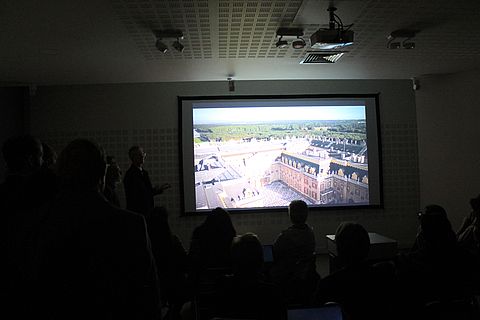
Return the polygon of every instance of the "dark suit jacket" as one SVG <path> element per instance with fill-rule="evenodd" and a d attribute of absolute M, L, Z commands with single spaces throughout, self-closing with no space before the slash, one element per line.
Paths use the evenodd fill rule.
<path fill-rule="evenodd" d="M 2 223 L 1 242 L 1 249 L 4 256 L 4 270 L 0 278 L 4 300 L 3 313 L 7 315 L 13 314 L 17 319 L 34 317 L 32 303 L 36 297 L 31 294 L 32 290 L 33 271 L 32 260 L 35 254 L 36 236 L 40 219 L 40 208 L 45 202 L 48 189 L 38 177 L 38 175 L 27 176 L 19 175 L 9 175 L 4 183 L 0 184 L 0 210 Z"/>
<path fill-rule="evenodd" d="M 127 171 L 123 180 L 126 197 L 126 209 L 145 215 L 149 213 L 154 207 L 154 192 L 147 170 L 142 170 L 132 165 Z"/>
<path fill-rule="evenodd" d="M 105 200 L 100 193 L 93 191 L 67 191 L 61 193 L 47 211 L 41 226 L 39 236 L 37 262 L 39 297 L 43 307 L 42 313 L 51 319 L 154 319 L 158 312 L 159 297 L 155 266 L 152 255 L 144 218 L 140 215 L 114 207 Z"/>

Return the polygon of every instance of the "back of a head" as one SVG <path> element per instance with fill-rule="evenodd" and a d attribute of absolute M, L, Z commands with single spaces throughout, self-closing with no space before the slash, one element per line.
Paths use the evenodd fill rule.
<path fill-rule="evenodd" d="M 472 198 L 470 201 L 470 204 L 473 210 L 478 213 L 479 211 L 480 213 L 480 193 L 476 198 Z"/>
<path fill-rule="evenodd" d="M 130 148 L 128 152 L 129 157 L 132 162 L 135 156 L 141 149 L 141 147 L 137 145 L 135 145 L 131 147 Z"/>
<path fill-rule="evenodd" d="M 210 233 L 215 233 L 210 235 L 213 237 L 216 235 L 223 237 L 229 237 L 233 238 L 236 234 L 234 227 L 229 214 L 225 209 L 217 207 L 218 208 L 213 209 L 211 213 L 207 217 L 203 225 L 205 232 Z"/>
<path fill-rule="evenodd" d="M 370 245 L 370 241 L 368 233 L 362 225 L 354 222 L 342 222 L 337 229 L 335 235 L 335 241 L 337 248 L 338 256 L 345 265 L 348 265 L 365 260 L 368 256 Z"/>
<path fill-rule="evenodd" d="M 46 143 L 42 143 L 43 151 L 43 166 L 47 168 L 51 167 L 55 165 L 57 160 L 57 155 L 53 148 L 49 145 Z"/>
<path fill-rule="evenodd" d="M 448 219 L 447 214 L 444 208 L 438 205 L 428 205 L 420 216 L 420 220 L 421 230 L 423 237 L 429 247 L 432 247 L 448 245 L 452 245 L 455 240 L 455 236 L 450 223 Z"/>
<path fill-rule="evenodd" d="M 306 222 L 308 215 L 308 207 L 306 203 L 304 201 L 300 200 L 295 200 L 290 203 L 289 208 L 289 215 L 292 223 L 295 224 L 302 224 Z"/>
<path fill-rule="evenodd" d="M 258 238 L 255 234 L 251 233 L 247 233 L 240 236 L 235 237 L 232 242 L 231 253 L 233 269 L 236 274 L 249 275 L 257 274 L 262 268 L 263 264 L 263 249 L 261 244 Z"/>
<path fill-rule="evenodd" d="M 65 187 L 77 189 L 92 189 L 97 188 L 104 178 L 106 166 L 102 149 L 94 142 L 84 139 L 77 139 L 68 144 L 62 151 L 58 158 L 57 165 L 58 175 L 63 186 Z"/>
<path fill-rule="evenodd" d="M 39 169 L 42 164 L 42 145 L 40 141 L 31 135 L 25 135 L 9 138 L 4 144 L 2 148 L 3 157 L 10 172 L 18 172 L 27 173 Z"/>

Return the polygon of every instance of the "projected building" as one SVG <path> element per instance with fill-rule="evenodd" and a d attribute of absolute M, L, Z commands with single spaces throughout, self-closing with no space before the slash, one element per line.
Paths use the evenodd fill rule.
<path fill-rule="evenodd" d="M 233 208 L 271 207 L 286 206 L 293 200 L 300 199 L 312 205 L 369 204 L 367 151 L 366 143 L 362 141 L 331 139 L 293 138 L 271 140 L 245 139 L 238 141 L 206 143 L 196 148 L 194 167 L 196 209 L 205 209 L 218 207 Z"/>
<path fill-rule="evenodd" d="M 368 203 L 369 198 L 368 187 L 368 165 L 364 163 L 357 163 L 338 159 L 330 158 L 320 153 L 318 156 L 313 157 L 285 152 L 284 151 L 271 168 L 270 172 L 265 177 L 264 183 L 267 184 L 276 181 L 281 181 L 292 188 L 309 198 L 316 204 Z"/>

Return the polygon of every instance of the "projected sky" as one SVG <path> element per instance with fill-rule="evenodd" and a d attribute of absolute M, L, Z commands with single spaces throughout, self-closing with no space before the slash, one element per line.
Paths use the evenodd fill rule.
<path fill-rule="evenodd" d="M 193 121 L 195 124 L 250 123 L 257 123 L 260 121 L 313 120 L 366 120 L 365 106 L 310 106 L 306 107 L 298 106 L 294 107 L 251 107 L 217 108 L 203 108 L 193 109 Z"/>

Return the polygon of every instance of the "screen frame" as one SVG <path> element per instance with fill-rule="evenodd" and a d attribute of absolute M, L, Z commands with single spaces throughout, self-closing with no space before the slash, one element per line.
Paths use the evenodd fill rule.
<path fill-rule="evenodd" d="M 208 215 L 211 210 L 201 211 L 187 211 L 185 204 L 184 152 L 183 135 L 183 101 L 202 100 L 258 100 L 297 99 L 340 99 L 365 98 L 374 99 L 375 103 L 374 109 L 375 111 L 375 119 L 376 123 L 375 130 L 377 141 L 376 147 L 378 152 L 378 194 L 379 204 L 362 204 L 350 206 L 341 205 L 335 206 L 308 206 L 311 212 L 319 211 L 373 209 L 384 209 L 383 170 L 383 156 L 381 139 L 380 98 L 380 93 L 363 93 L 361 94 L 306 94 L 284 95 L 232 95 L 224 96 L 220 95 L 204 96 L 177 96 L 178 110 L 178 130 L 179 138 L 178 142 L 179 154 L 179 178 L 181 209 L 180 216 L 197 216 Z M 245 214 L 275 212 L 284 212 L 287 207 L 267 207 L 263 208 L 227 208 L 228 212 L 234 214 Z"/>

